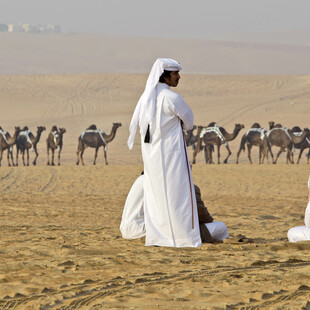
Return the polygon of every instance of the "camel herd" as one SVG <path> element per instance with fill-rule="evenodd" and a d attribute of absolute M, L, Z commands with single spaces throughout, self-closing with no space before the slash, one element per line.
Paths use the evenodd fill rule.
<path fill-rule="evenodd" d="M 26 125 L 23 129 L 16 127 L 13 135 L 12 136 L 6 131 L 4 131 L 0 126 L 0 167 L 4 151 L 7 150 L 7 158 L 9 166 L 18 166 L 18 158 L 19 152 L 21 152 L 23 164 L 29 166 L 29 151 L 32 147 L 35 153 L 35 157 L 32 164 L 36 166 L 36 162 L 39 155 L 37 149 L 37 145 L 41 137 L 42 132 L 46 130 L 45 126 L 38 126 L 35 137 Z M 96 125 L 92 125 L 83 132 L 78 138 L 77 162 L 76 163 L 78 166 L 80 159 L 84 166 L 83 157 L 84 150 L 88 147 L 95 148 L 95 157 L 93 163 L 95 166 L 98 150 L 103 145 L 105 161 L 108 165 L 106 152 L 107 150 L 107 144 L 113 140 L 116 134 L 117 129 L 121 126 L 121 123 L 113 123 L 113 124 L 110 134 L 106 134 L 103 130 L 97 129 Z M 63 145 L 63 134 L 67 132 L 65 128 L 57 128 L 57 126 L 53 126 L 46 140 L 47 150 L 47 165 L 55 165 L 54 159 L 55 151 L 58 150 L 58 165 L 60 165 L 60 156 Z M 16 160 L 14 163 L 13 152 L 13 147 L 16 146 Z M 49 153 L 50 149 L 52 153 L 51 161 L 50 162 Z M 25 163 L 25 153 L 28 155 Z"/>
<path fill-rule="evenodd" d="M 293 152 L 293 148 L 300 150 L 297 162 L 298 164 L 304 150 L 308 148 L 307 161 L 309 165 L 310 151 L 310 132 L 308 128 L 303 129 L 302 131 L 300 127 L 296 126 L 291 129 L 286 128 L 280 124 L 275 124 L 272 120 L 269 124 L 269 130 L 262 127 L 258 123 L 254 123 L 248 131 L 242 136 L 240 146 L 237 155 L 236 165 L 238 164 L 241 151 L 245 151 L 245 145 L 247 146 L 248 158 L 252 165 L 251 153 L 252 147 L 255 146 L 259 147 L 259 164 L 263 164 L 266 157 L 267 159 L 269 153 L 275 165 L 281 153 L 285 151 L 287 152 L 286 163 L 294 163 Z M 217 154 L 218 164 L 220 164 L 220 148 L 223 143 L 229 153 L 222 163 L 227 163 L 231 153 L 228 142 L 233 140 L 237 137 L 239 133 L 245 126 L 241 124 L 236 124 L 233 133 L 228 133 L 222 126 L 217 126 L 215 122 L 211 122 L 208 126 L 196 126 L 185 135 L 186 144 L 194 148 L 192 163 L 195 164 L 197 153 L 204 149 L 206 163 L 214 163 L 212 156 L 215 145 L 217 148 Z M 275 157 L 272 151 L 272 146 L 279 147 L 279 151 Z M 196 134 L 192 133 L 197 129 Z"/>
<path fill-rule="evenodd" d="M 236 164 L 238 164 L 241 151 L 245 151 L 245 146 L 247 146 L 248 156 L 249 161 L 252 165 L 251 152 L 253 146 L 259 147 L 259 164 L 263 164 L 269 153 L 275 165 L 279 157 L 282 152 L 286 151 L 286 163 L 294 163 L 293 149 L 300 149 L 297 165 L 305 149 L 309 149 L 307 156 L 307 162 L 309 165 L 310 151 L 310 131 L 306 127 L 303 131 L 298 125 L 290 129 L 278 124 L 269 121 L 269 130 L 262 127 L 258 123 L 254 123 L 242 136 L 239 149 L 237 155 Z M 197 154 L 203 149 L 206 163 L 214 163 L 212 154 L 217 147 L 217 163 L 220 164 L 220 149 L 221 145 L 225 146 L 228 153 L 223 163 L 227 163 L 232 153 L 229 147 L 229 142 L 235 139 L 244 127 L 244 124 L 236 124 L 232 133 L 227 132 L 222 126 L 218 126 L 215 122 L 211 122 L 208 126 L 194 126 L 193 129 L 186 132 L 185 137 L 186 144 L 194 149 L 192 163 L 195 164 Z M 47 129 L 43 126 L 38 126 L 35 136 L 26 125 L 23 129 L 16 127 L 12 136 L 0 127 L 0 167 L 2 159 L 3 153 L 7 149 L 7 160 L 9 166 L 18 166 L 18 157 L 21 152 L 23 164 L 29 166 L 29 150 L 33 149 L 35 153 L 35 157 L 32 163 L 35 165 L 38 157 L 37 145 L 40 139 L 42 132 Z M 118 128 L 123 124 L 114 122 L 109 135 L 92 124 L 78 136 L 77 160 L 75 164 L 79 165 L 80 161 L 84 166 L 83 155 L 86 147 L 95 148 L 95 154 L 93 164 L 95 165 L 99 148 L 103 146 L 105 162 L 108 165 L 107 156 L 107 144 L 114 139 Z M 63 136 L 66 132 L 66 128 L 57 128 L 57 126 L 53 126 L 50 131 L 46 140 L 47 150 L 47 165 L 55 165 L 54 158 L 56 149 L 58 152 L 58 165 L 60 165 L 60 156 L 63 145 Z M 273 146 L 280 149 L 275 157 L 272 151 Z M 14 145 L 16 148 L 16 158 L 14 163 L 13 152 Z M 50 150 L 52 154 L 50 162 Z M 25 162 L 25 152 L 27 156 Z"/>

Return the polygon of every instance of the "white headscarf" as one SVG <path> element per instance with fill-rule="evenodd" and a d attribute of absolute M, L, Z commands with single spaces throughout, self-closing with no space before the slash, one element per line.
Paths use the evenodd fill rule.
<path fill-rule="evenodd" d="M 131 148 L 132 150 L 138 122 L 140 127 L 140 131 L 142 135 L 146 135 L 148 124 L 150 124 L 154 117 L 155 113 L 156 97 L 157 99 L 156 88 L 160 77 L 164 71 L 179 71 L 182 69 L 179 63 L 173 59 L 165 58 L 158 58 L 155 62 L 152 68 L 146 83 L 145 89 L 137 104 L 129 127 L 130 133 L 127 143 L 130 150 Z"/>

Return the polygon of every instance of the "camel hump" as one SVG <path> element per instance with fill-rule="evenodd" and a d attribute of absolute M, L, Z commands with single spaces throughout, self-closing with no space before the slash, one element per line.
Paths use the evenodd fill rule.
<path fill-rule="evenodd" d="M 216 122 L 211 122 L 206 126 L 209 127 L 217 127 L 217 126 Z"/>
<path fill-rule="evenodd" d="M 21 130 L 24 131 L 28 131 L 29 130 L 28 126 L 23 126 L 25 127 Z"/>
<path fill-rule="evenodd" d="M 97 130 L 97 126 L 93 124 L 89 126 L 86 130 Z"/>
<path fill-rule="evenodd" d="M 259 123 L 255 123 L 250 127 L 253 128 L 261 128 L 261 127 Z"/>
<path fill-rule="evenodd" d="M 290 130 L 293 132 L 301 132 L 302 131 L 300 127 L 299 126 L 295 126 Z"/>
<path fill-rule="evenodd" d="M 51 131 L 53 132 L 58 131 L 57 125 L 56 127 L 55 125 L 53 126 L 52 127 Z"/>

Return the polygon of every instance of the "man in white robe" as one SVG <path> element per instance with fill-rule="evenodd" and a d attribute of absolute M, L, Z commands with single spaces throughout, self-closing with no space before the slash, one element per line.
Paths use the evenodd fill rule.
<path fill-rule="evenodd" d="M 305 226 L 300 226 L 289 229 L 287 236 L 289 241 L 291 242 L 306 241 L 310 241 L 310 178 L 309 176 L 308 185 L 309 195 L 308 200 L 308 204 L 305 213 L 305 219 L 304 217 Z"/>
<path fill-rule="evenodd" d="M 146 235 L 146 245 L 177 247 L 199 247 L 201 242 L 195 194 L 187 151 L 184 140 L 183 131 L 192 129 L 194 121 L 192 112 L 181 96 L 171 91 L 169 87 L 176 87 L 180 78 L 179 73 L 181 69 L 179 63 L 171 59 L 159 58 L 154 64 L 147 81 L 145 90 L 136 107 L 130 126 L 130 134 L 127 145 L 132 148 L 137 125 L 139 122 L 141 137 L 141 145 L 145 176 L 144 183 L 144 212 Z"/>
<path fill-rule="evenodd" d="M 144 204 L 144 184 L 143 186 L 144 176 L 140 175 L 136 180 L 132 186 L 128 194 L 123 211 L 121 224 L 120 225 L 120 230 L 123 238 L 128 239 L 136 239 L 145 236 L 146 232 L 144 220 L 144 212 L 143 208 Z M 197 201 L 197 207 L 201 233 L 201 239 L 205 238 L 204 242 L 210 242 L 221 241 L 224 239 L 229 239 L 229 235 L 227 227 L 222 221 L 213 221 L 213 217 L 209 213 L 202 200 L 199 187 L 194 184 Z M 207 230 L 207 233 L 204 228 L 202 232 L 203 224 Z"/>

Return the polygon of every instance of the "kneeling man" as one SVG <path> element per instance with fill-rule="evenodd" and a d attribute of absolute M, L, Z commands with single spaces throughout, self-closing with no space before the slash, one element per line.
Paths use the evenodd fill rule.
<path fill-rule="evenodd" d="M 144 200 L 144 185 L 143 187 L 144 176 L 140 175 L 136 180 L 132 186 L 126 200 L 123 212 L 122 219 L 120 226 L 120 230 L 124 239 L 136 239 L 145 236 L 146 232 L 144 218 L 143 206 Z M 200 228 L 200 234 L 202 242 L 214 242 L 229 238 L 228 230 L 225 224 L 220 221 L 214 221 L 204 204 L 203 200 L 201 198 L 201 193 L 198 186 L 194 185 L 195 189 L 195 194 L 197 202 L 198 215 Z"/>
<path fill-rule="evenodd" d="M 305 213 L 305 217 L 304 222 L 305 220 L 305 226 L 300 226 L 292 228 L 289 230 L 287 235 L 290 242 L 306 241 L 310 241 L 310 176 L 308 182 L 309 195 L 308 200 L 308 204 Z"/>

